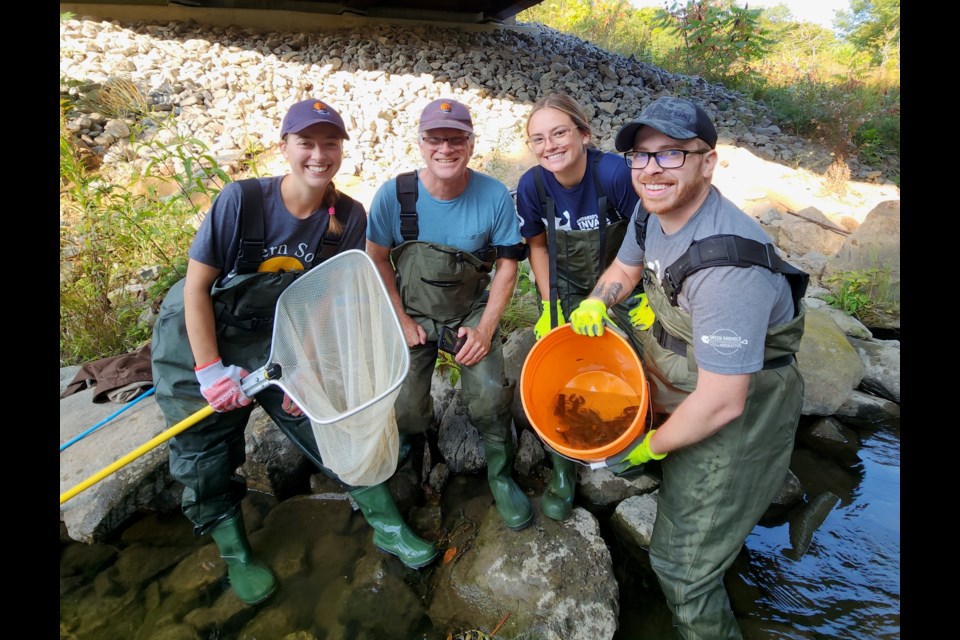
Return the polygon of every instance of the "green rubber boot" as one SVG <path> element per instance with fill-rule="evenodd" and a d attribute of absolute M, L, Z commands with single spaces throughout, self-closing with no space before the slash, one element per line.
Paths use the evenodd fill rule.
<path fill-rule="evenodd" d="M 488 482 L 498 510 L 507 527 L 515 531 L 523 529 L 531 523 L 533 515 L 533 510 L 528 498 L 522 490 L 513 479 L 510 472 L 514 456 L 513 447 L 501 442 L 484 437 L 484 443 L 487 465 Z"/>
<path fill-rule="evenodd" d="M 574 496 L 577 477 L 574 462 L 556 453 L 550 452 L 553 468 L 551 480 L 546 487 L 541 498 L 541 504 L 544 515 L 558 521 L 563 521 L 570 517 L 572 513 Z"/>
<path fill-rule="evenodd" d="M 234 591 L 242 602 L 250 605 L 257 604 L 267 599 L 275 590 L 277 586 L 276 578 L 268 568 L 252 559 L 252 552 L 246 536 L 242 514 L 239 510 L 237 514 L 219 523 L 210 532 L 220 551 L 221 556 L 226 562 L 228 569 L 228 579 Z"/>
<path fill-rule="evenodd" d="M 366 520 L 375 531 L 373 539 L 374 545 L 379 549 L 396 556 L 409 568 L 418 569 L 431 563 L 437 556 L 439 552 L 434 544 L 418 537 L 404 521 L 386 483 L 381 483 L 374 486 L 354 490 L 349 492 L 360 508 Z"/>

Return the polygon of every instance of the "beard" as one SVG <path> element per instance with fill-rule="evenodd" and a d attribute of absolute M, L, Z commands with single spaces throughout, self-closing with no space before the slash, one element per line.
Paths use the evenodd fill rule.
<path fill-rule="evenodd" d="M 654 198 L 649 196 L 641 190 L 640 195 L 641 201 L 645 210 L 656 215 L 667 215 L 679 211 L 685 211 L 689 208 L 698 205 L 709 189 L 711 181 L 698 172 L 691 177 L 673 183 L 674 192 L 670 198 Z"/>

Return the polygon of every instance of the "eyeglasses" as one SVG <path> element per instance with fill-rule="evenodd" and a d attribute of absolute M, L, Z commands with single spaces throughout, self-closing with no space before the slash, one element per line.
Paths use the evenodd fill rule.
<path fill-rule="evenodd" d="M 705 154 L 710 152 L 710 149 L 694 150 L 669 149 L 660 151 L 654 153 L 643 151 L 628 151 L 623 153 L 626 165 L 632 169 L 642 169 L 646 168 L 652 156 L 655 160 L 656 164 L 661 168 L 666 169 L 673 169 L 682 167 L 688 154 Z"/>
<path fill-rule="evenodd" d="M 444 142 L 448 143 L 451 148 L 460 148 L 465 147 L 472 136 L 466 135 L 468 136 L 455 136 L 451 137 L 431 136 L 422 136 L 421 140 L 427 145 L 434 148 L 441 148 Z"/>
<path fill-rule="evenodd" d="M 535 135 L 529 138 L 526 142 L 529 148 L 534 149 L 540 148 L 545 144 L 547 137 L 555 144 L 558 145 L 564 144 L 567 140 L 574 128 L 568 127 L 558 129 L 552 132 L 547 136 L 539 135 Z"/>

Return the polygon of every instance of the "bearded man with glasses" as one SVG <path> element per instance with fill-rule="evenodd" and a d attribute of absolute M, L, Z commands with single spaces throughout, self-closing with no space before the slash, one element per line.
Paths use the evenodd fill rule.
<path fill-rule="evenodd" d="M 742 638 L 722 580 L 753 529 L 786 479 L 803 399 L 803 382 L 795 358 L 803 331 L 807 275 L 781 259 L 761 226 L 710 184 L 717 161 L 717 131 L 704 109 L 687 100 L 666 97 L 657 99 L 617 133 L 615 143 L 632 172 L 633 183 L 650 218 L 632 220 L 634 228 L 588 298 L 570 315 L 574 332 L 590 336 L 603 334 L 608 308 L 623 299 L 641 279 L 656 319 L 643 336 L 643 358 L 657 427 L 642 436 L 611 464 L 614 473 L 631 474 L 651 461 L 658 461 L 662 478 L 649 555 L 682 639 Z"/>
<path fill-rule="evenodd" d="M 411 367 L 394 406 L 401 435 L 422 434 L 434 424 L 434 412 L 430 388 L 439 348 L 451 354 L 460 366 L 462 399 L 472 423 L 478 430 L 484 443 L 488 483 L 498 511 L 508 528 L 519 531 L 533 520 L 530 501 L 511 476 L 516 445 L 511 410 L 516 381 L 506 378 L 499 332 L 499 319 L 515 287 L 519 259 L 524 257 L 514 204 L 506 185 L 468 167 L 475 143 L 471 114 L 465 105 L 447 98 L 430 102 L 420 116 L 419 145 L 424 167 L 382 184 L 371 205 L 366 246 L 387 287 L 410 351 Z"/>

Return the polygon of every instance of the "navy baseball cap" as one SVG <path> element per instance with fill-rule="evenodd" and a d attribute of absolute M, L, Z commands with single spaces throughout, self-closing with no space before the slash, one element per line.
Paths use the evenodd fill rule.
<path fill-rule="evenodd" d="M 715 149 L 718 136 L 716 129 L 707 113 L 699 106 L 688 100 L 670 97 L 661 97 L 646 107 L 641 113 L 638 119 L 623 126 L 618 132 L 615 139 L 616 151 L 627 151 L 632 149 L 637 131 L 643 126 L 649 126 L 674 139 L 683 140 L 699 138 L 708 144 L 711 149 Z"/>
<path fill-rule="evenodd" d="M 342 118 L 329 104 L 321 100 L 312 98 L 292 104 L 283 119 L 280 135 L 281 139 L 289 133 L 297 133 L 312 125 L 319 123 L 328 123 L 339 129 L 343 139 L 349 140 Z"/>
<path fill-rule="evenodd" d="M 419 132 L 423 132 L 431 129 L 450 128 L 473 133 L 472 119 L 469 110 L 465 105 L 450 99 L 438 99 L 428 104 L 422 113 L 419 126 Z"/>

